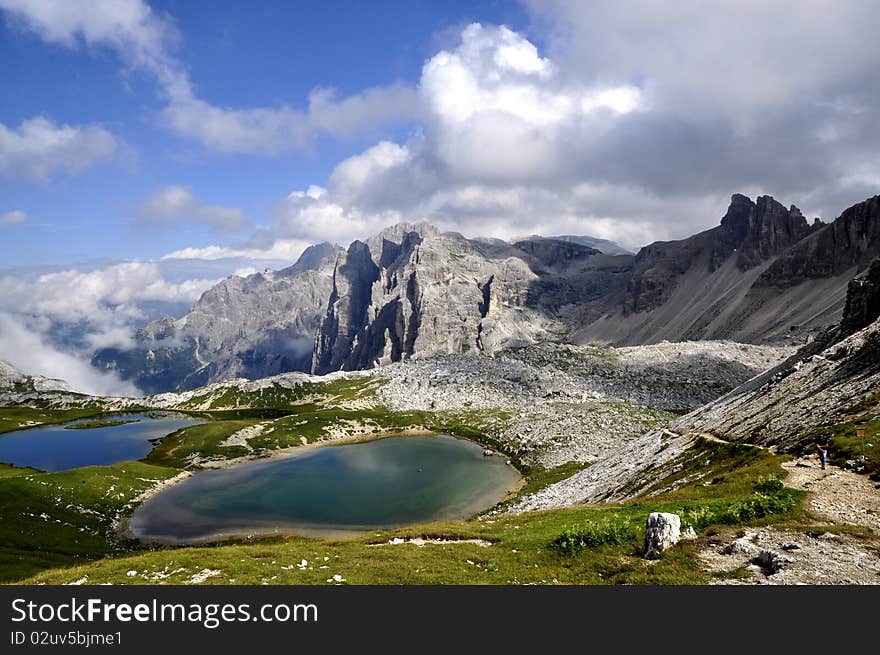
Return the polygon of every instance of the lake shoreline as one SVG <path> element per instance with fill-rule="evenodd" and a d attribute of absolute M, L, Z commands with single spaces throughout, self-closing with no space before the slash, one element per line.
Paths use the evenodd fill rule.
<path fill-rule="evenodd" d="M 145 546 L 169 547 L 194 546 L 226 543 L 232 540 L 244 540 L 279 537 L 301 537 L 313 539 L 354 538 L 371 532 L 402 528 L 406 525 L 392 527 L 382 526 L 351 527 L 316 525 L 312 526 L 301 524 L 268 529 L 264 531 L 256 528 L 252 531 L 220 531 L 205 537 L 190 539 L 143 538 L 133 533 L 130 527 L 131 519 L 138 508 L 153 497 L 186 480 L 201 471 L 222 470 L 249 463 L 268 462 L 298 457 L 320 449 L 371 442 L 386 439 L 410 437 L 443 436 L 473 444 L 487 452 L 488 446 L 474 439 L 423 429 L 411 429 L 392 433 L 378 432 L 327 439 L 279 449 L 266 454 L 250 455 L 220 460 L 210 460 L 199 463 L 200 470 L 182 470 L 180 474 L 161 482 L 134 499 L 124 516 L 118 516 L 114 522 L 113 533 L 118 539 L 133 540 Z M 502 457 L 505 461 L 505 465 L 516 474 L 515 480 L 505 489 L 503 498 L 464 520 L 472 520 L 490 511 L 499 504 L 515 498 L 526 482 L 524 475 L 504 454 L 493 451 L 492 457 Z"/>

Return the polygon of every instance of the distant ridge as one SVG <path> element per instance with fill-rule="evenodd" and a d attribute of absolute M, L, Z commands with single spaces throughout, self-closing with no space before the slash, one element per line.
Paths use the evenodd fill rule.
<path fill-rule="evenodd" d="M 132 381 L 147 393 L 187 389 L 235 377 L 257 378 L 289 371 L 321 373 L 369 368 L 404 359 L 447 353 L 493 354 L 503 348 L 549 340 L 588 344 L 639 345 L 663 341 L 722 339 L 754 343 L 801 343 L 840 321 L 850 280 L 880 254 L 880 198 L 874 197 L 851 207 L 832 223 L 809 222 L 795 205 L 787 208 L 768 195 L 753 200 L 735 193 L 718 226 L 685 239 L 648 244 L 634 255 L 608 241 L 585 236 L 530 237 L 510 243 L 499 239 L 469 238 L 423 223 L 399 223 L 345 249 L 326 243 L 308 248 L 293 266 L 280 270 L 228 278 L 203 294 L 184 318 L 154 321 L 137 332 L 133 350 L 107 349 L 96 352 L 92 364 Z"/>

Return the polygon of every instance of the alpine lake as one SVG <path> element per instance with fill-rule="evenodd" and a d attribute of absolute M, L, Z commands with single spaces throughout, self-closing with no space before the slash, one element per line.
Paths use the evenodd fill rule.
<path fill-rule="evenodd" d="M 198 543 L 245 536 L 290 533 L 319 537 L 339 536 L 418 523 L 469 518 L 501 502 L 521 477 L 503 456 L 485 456 L 482 446 L 464 439 L 439 435 L 389 436 L 367 441 L 298 449 L 264 459 L 241 462 L 224 468 L 200 470 L 180 482 L 159 491 L 136 509 L 128 524 L 129 534 L 145 542 L 175 544 Z M 97 421 L 84 419 L 63 424 L 34 427 L 0 435 L 0 461 L 47 471 L 106 465 L 145 457 L 163 436 L 204 421 L 171 412 L 121 414 Z"/>

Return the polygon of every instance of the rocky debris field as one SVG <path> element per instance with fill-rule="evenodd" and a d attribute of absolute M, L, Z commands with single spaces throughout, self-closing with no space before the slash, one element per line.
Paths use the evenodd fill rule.
<path fill-rule="evenodd" d="M 695 438 L 689 435 L 673 436 L 657 430 L 627 441 L 586 469 L 523 498 L 506 510 L 509 514 L 569 506 L 574 504 L 619 501 L 635 496 L 641 491 L 651 486 L 656 480 L 650 475 L 651 470 L 664 471 L 663 467 L 679 456 L 695 443 Z"/>
<path fill-rule="evenodd" d="M 739 535 L 723 534 L 709 540 L 699 552 L 700 559 L 710 572 L 741 571 L 744 576 L 721 580 L 727 584 L 745 583 L 773 584 L 880 584 L 880 491 L 875 483 L 864 476 L 832 466 L 822 471 L 816 456 L 789 461 L 782 465 L 788 472 L 785 482 L 786 486 L 808 491 L 807 508 L 816 520 L 825 522 L 826 526 L 801 531 L 769 527 L 750 529 Z M 843 528 L 828 531 L 827 523 Z"/>
<path fill-rule="evenodd" d="M 374 373 L 387 381 L 378 391 L 378 401 L 394 411 L 423 410 L 476 413 L 483 429 L 528 463 L 552 467 L 571 461 L 590 462 L 630 452 L 622 447 L 628 442 L 671 421 L 675 412 L 685 412 L 726 392 L 791 355 L 791 349 L 713 341 L 616 348 L 545 344 L 506 350 L 493 357 L 452 355 L 413 360 L 380 368 Z M 647 459 L 646 453 L 632 452 L 633 465 Z"/>
<path fill-rule="evenodd" d="M 588 464 L 614 456 L 607 466 L 615 470 L 624 456 L 623 467 L 650 460 L 649 455 L 625 448 L 627 443 L 648 432 L 663 427 L 679 413 L 686 412 L 726 392 L 790 355 L 791 349 L 716 341 L 661 344 L 621 348 L 578 346 L 549 343 L 504 350 L 494 355 L 445 355 L 412 359 L 368 371 L 338 372 L 322 376 L 288 373 L 257 380 L 228 380 L 189 391 L 159 394 L 142 398 L 90 398 L 62 392 L 44 393 L 14 390 L 0 391 L 0 405 L 33 404 L 61 409 L 99 402 L 108 412 L 139 407 L 163 409 L 213 410 L 252 406 L 279 406 L 295 401 L 297 391 L 308 384 L 313 401 L 323 384 L 352 380 L 372 380 L 371 391 L 348 399 L 325 398 L 321 404 L 364 410 L 379 408 L 393 412 L 420 410 L 446 413 L 486 434 L 527 464 L 550 468 L 574 461 Z M 551 506 L 579 501 L 583 494 L 572 489 L 573 496 L 561 495 Z"/>
<path fill-rule="evenodd" d="M 743 385 L 731 393 L 684 416 L 673 425 L 675 430 L 710 432 L 725 439 L 787 448 L 800 444 L 821 425 L 832 425 L 850 419 L 855 408 L 874 399 L 875 404 L 880 383 L 880 320 L 876 320 L 865 328 L 816 352 L 806 348 L 782 364 Z"/>
<path fill-rule="evenodd" d="M 772 527 L 766 527 L 759 529 L 747 529 L 741 537 L 732 533 L 711 538 L 698 553 L 699 559 L 708 571 L 718 574 L 726 573 L 735 577 L 720 576 L 716 584 L 763 584 L 778 585 L 801 584 L 873 585 L 880 584 L 880 553 L 877 540 L 867 540 L 832 532 L 803 532 Z"/>

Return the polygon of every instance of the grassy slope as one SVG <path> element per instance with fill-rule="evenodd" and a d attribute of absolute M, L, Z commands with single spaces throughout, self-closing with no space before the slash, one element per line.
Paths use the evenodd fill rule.
<path fill-rule="evenodd" d="M 99 420 L 85 421 L 80 423 L 76 423 L 65 427 L 65 429 L 76 430 L 87 430 L 111 427 L 139 422 L 137 419 L 130 419 L 126 420 Z"/>
<path fill-rule="evenodd" d="M 719 471 L 728 470 L 723 480 L 715 481 L 707 498 L 700 483 L 655 498 L 618 505 L 580 507 L 466 521 L 431 524 L 375 533 L 343 540 L 308 539 L 293 537 L 254 539 L 201 547 L 166 548 L 113 557 L 78 566 L 41 572 L 25 582 L 63 583 L 86 577 L 90 583 L 186 583 L 192 575 L 204 569 L 219 570 L 206 583 L 231 583 L 326 584 L 336 573 L 352 584 L 387 583 L 391 584 L 576 583 L 698 584 L 709 580 L 696 561 L 693 547 L 688 542 L 667 552 L 659 562 L 649 563 L 639 557 L 645 518 L 650 511 L 670 511 L 695 517 L 702 532 L 711 531 L 713 522 L 732 524 L 798 520 L 803 493 L 787 490 L 781 493 L 791 502 L 776 514 L 744 520 L 730 510 L 758 498 L 754 485 L 769 472 L 780 474 L 779 457 L 758 450 L 740 469 L 740 451 L 730 452 L 720 444 L 707 445 Z M 563 555 L 550 544 L 562 531 L 606 518 L 625 525 L 626 536 L 621 543 L 601 545 L 574 555 Z M 421 548 L 412 544 L 372 546 L 393 537 L 440 536 L 447 538 L 481 538 L 494 543 L 486 548 L 471 544 L 427 545 Z M 296 565 L 304 558 L 308 563 L 303 571 Z M 127 577 L 130 570 L 139 572 L 135 577 Z"/>
<path fill-rule="evenodd" d="M 17 430 L 29 426 L 29 423 L 48 424 L 56 424 L 78 419 L 100 415 L 104 413 L 100 407 L 92 407 L 62 410 L 41 409 L 21 406 L 23 407 L 12 407 L 0 408 L 0 434 Z"/>
<path fill-rule="evenodd" d="M 40 473 L 29 469 L 0 465 L 0 582 L 17 580 L 49 567 L 73 565 L 84 560 L 122 551 L 123 546 L 113 544 L 107 537 L 118 512 L 130 510 L 129 502 L 154 484 L 178 473 L 175 469 L 151 466 L 140 462 L 124 462 L 107 467 L 89 467 L 52 473 Z"/>

